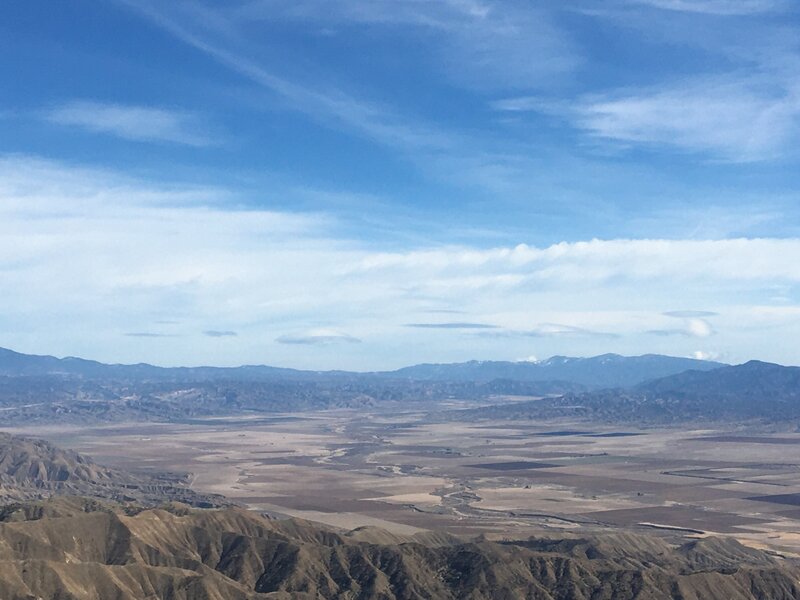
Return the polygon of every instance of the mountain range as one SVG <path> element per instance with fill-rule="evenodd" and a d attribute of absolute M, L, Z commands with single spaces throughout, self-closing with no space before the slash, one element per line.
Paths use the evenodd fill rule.
<path fill-rule="evenodd" d="M 477 418 L 537 418 L 570 417 L 596 421 L 617 422 L 675 423 L 705 421 L 747 421 L 756 420 L 791 427 L 800 422 L 800 368 L 783 366 L 759 361 L 750 361 L 741 365 L 725 366 L 706 371 L 692 370 L 644 382 L 628 388 L 613 388 L 577 393 L 568 393 L 556 398 L 476 409 L 470 413 Z"/>
<path fill-rule="evenodd" d="M 31 355 L 0 348 L 0 376 L 14 377 L 25 376 L 55 376 L 78 377 L 89 380 L 110 379 L 149 381 L 207 381 L 211 380 L 284 381 L 308 381 L 362 379 L 367 378 L 424 381 L 467 382 L 484 383 L 496 380 L 509 380 L 523 382 L 563 382 L 592 388 L 623 387 L 688 370 L 710 370 L 724 365 L 717 362 L 652 354 L 632 357 L 608 354 L 587 358 L 558 356 L 536 362 L 479 361 L 445 364 L 419 364 L 392 371 L 375 372 L 309 371 L 260 365 L 250 365 L 235 367 L 159 367 L 144 363 L 127 365 L 109 364 L 74 357 L 58 358 L 47 355 Z"/>
<path fill-rule="evenodd" d="M 593 388 L 626 387 L 650 380 L 690 370 L 706 371 L 726 366 L 718 362 L 652 354 L 629 357 L 613 354 L 605 354 L 586 358 L 555 356 L 545 360 L 529 362 L 477 361 L 448 364 L 421 364 L 382 374 L 386 376 L 401 377 L 416 380 L 465 381 L 486 382 L 499 379 L 529 382 L 561 381 Z"/>
<path fill-rule="evenodd" d="M 82 359 L 27 355 L 0 349 L 0 425 L 62 422 L 175 421 L 209 416 L 351 408 L 380 405 L 414 406 L 421 410 L 436 410 L 437 403 L 454 399 L 489 404 L 470 413 L 477 418 L 576 418 L 614 422 L 634 421 L 664 423 L 717 420 L 740 421 L 759 419 L 774 422 L 800 421 L 800 368 L 755 361 L 733 366 L 707 361 L 657 355 L 630 357 L 608 354 L 587 358 L 556 357 L 536 362 L 473 361 L 450 364 L 423 364 L 385 372 L 306 371 L 265 366 L 164 368 L 150 365 L 110 365 Z M 545 399 L 501 405 L 506 396 L 531 396 Z"/>

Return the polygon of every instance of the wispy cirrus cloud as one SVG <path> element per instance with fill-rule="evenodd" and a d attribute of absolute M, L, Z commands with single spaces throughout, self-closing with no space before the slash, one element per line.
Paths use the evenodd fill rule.
<path fill-rule="evenodd" d="M 543 323 L 537 325 L 530 329 L 520 332 L 523 335 L 529 337 L 558 337 L 562 336 L 571 337 L 587 337 L 610 338 L 618 337 L 618 335 L 611 333 L 593 330 L 581 327 L 559 323 Z"/>
<path fill-rule="evenodd" d="M 215 140 L 203 130 L 207 129 L 197 114 L 192 112 L 158 107 L 132 105 L 83 100 L 74 100 L 42 112 L 44 117 L 50 123 L 78 128 L 94 133 L 111 135 L 128 140 L 143 142 L 162 142 L 202 147 L 214 144 Z"/>
<path fill-rule="evenodd" d="M 632 4 L 645 5 L 665 10 L 726 16 L 741 15 L 748 15 L 773 11 L 786 8 L 789 4 L 784 0 L 627 0 Z"/>
<path fill-rule="evenodd" d="M 346 333 L 334 330 L 313 330 L 308 332 L 299 334 L 287 334 L 277 337 L 276 340 L 279 344 L 298 345 L 326 345 L 344 343 L 352 344 L 361 343 L 360 339 Z"/>
<path fill-rule="evenodd" d="M 447 322 L 443 323 L 409 323 L 405 324 L 405 327 L 424 329 L 453 329 L 457 330 L 482 329 L 497 329 L 496 325 L 483 323 L 467 322 Z"/>
<path fill-rule="evenodd" d="M 619 337 L 617 334 L 593 330 L 578 326 L 560 323 L 539 323 L 529 328 L 523 329 L 498 329 L 497 331 L 483 332 L 478 335 L 486 337 L 515 338 L 600 338 L 611 339 Z"/>
<path fill-rule="evenodd" d="M 394 110 L 377 102 L 367 100 L 337 87 L 318 83 L 312 86 L 299 82 L 278 74 L 260 60 L 252 58 L 241 46 L 233 14 L 223 9 L 217 11 L 205 9 L 195 3 L 188 3 L 178 6 L 179 10 L 176 15 L 165 5 L 160 5 L 143 0 L 119 0 L 179 40 L 205 54 L 220 64 L 275 95 L 287 109 L 301 112 L 318 121 L 333 127 L 342 128 L 373 139 L 383 144 L 402 149 L 439 149 L 455 146 L 455 140 L 448 134 L 435 127 L 408 119 Z"/>
<path fill-rule="evenodd" d="M 795 149 L 800 135 L 800 87 L 796 75 L 800 59 L 795 3 L 780 0 L 619 0 L 589 12 L 600 27 L 611 27 L 617 34 L 633 36 L 637 42 L 658 45 L 662 52 L 676 47 L 696 57 L 701 67 L 677 61 L 673 68 L 660 70 L 654 63 L 655 77 L 638 77 L 619 85 L 611 79 L 568 98 L 550 92 L 549 97 L 540 93 L 505 96 L 492 101 L 491 107 L 518 117 L 527 111 L 552 117 L 582 132 L 599 150 L 645 149 L 653 153 L 679 153 L 705 156 L 712 162 L 755 163 L 798 156 Z M 787 11 L 783 24 L 776 26 L 774 16 Z M 746 18 L 727 18 L 738 15 Z"/>
<path fill-rule="evenodd" d="M 427 28 L 440 32 L 449 32 L 460 28 L 469 23 L 488 19 L 493 9 L 492 5 L 479 0 L 446 0 L 433 2 L 378 0 L 366 3 L 355 0 L 252 0 L 229 12 L 233 21 L 295 20 L 306 21 L 333 26 L 352 24 L 366 24 L 396 26 L 411 26 Z"/>
<path fill-rule="evenodd" d="M 648 330 L 646 333 L 651 335 L 663 337 L 674 336 L 680 336 L 700 338 L 708 337 L 713 334 L 713 330 L 708 323 L 701 320 L 694 320 L 688 324 L 686 328 L 678 328 L 656 329 Z"/>
<path fill-rule="evenodd" d="M 758 161 L 779 156 L 800 136 L 800 86 L 793 82 L 760 81 L 756 79 L 712 78 L 647 90 L 642 90 L 590 97 L 579 103 L 573 117 L 576 125 L 595 137 L 618 142 L 670 147 L 684 151 L 706 153 L 722 159 L 740 162 Z"/>
<path fill-rule="evenodd" d="M 712 311 L 698 310 L 675 310 L 662 313 L 664 316 L 680 318 L 703 318 L 716 316 L 719 314 Z"/>
<path fill-rule="evenodd" d="M 163 338 L 176 337 L 176 334 L 169 334 L 157 332 L 128 332 L 124 334 L 127 337 L 150 338 Z"/>
<path fill-rule="evenodd" d="M 586 95 L 574 101 L 567 102 L 531 96 L 512 97 L 493 101 L 492 106 L 497 110 L 511 112 L 537 112 L 565 120 L 598 141 L 611 142 L 619 145 L 667 149 L 709 155 L 712 159 L 735 162 L 753 162 L 777 158 L 794 148 L 794 144 L 800 137 L 800 85 L 794 80 L 775 75 L 765 76 L 712 76 L 662 84 L 656 87 L 626 89 L 600 94 Z"/>
<path fill-rule="evenodd" d="M 574 70 L 581 59 L 569 36 L 557 26 L 550 12 L 533 4 L 512 1 L 501 3 L 478 0 L 443 0 L 431 2 L 415 0 L 379 0 L 368 2 L 357 0 L 255 0 L 228 14 L 228 20 L 242 22 L 292 20 L 326 29 L 328 35 L 337 33 L 337 28 L 343 29 L 343 35 L 352 35 L 354 29 L 382 28 L 388 30 L 407 29 L 417 43 L 428 46 L 433 64 L 456 83 L 479 89 L 512 88 L 539 88 L 554 84 L 553 80 Z"/>
<path fill-rule="evenodd" d="M 322 126 L 368 140 L 393 151 L 428 176 L 450 184 L 492 191 L 515 186 L 528 191 L 530 167 L 524 148 L 498 148 L 496 141 L 471 129 L 444 125 L 442 119 L 430 118 L 385 100 L 385 90 L 373 97 L 365 86 L 355 89 L 337 80 L 330 69 L 320 69 L 318 77 L 297 75 L 306 71 L 306 65 L 293 71 L 285 56 L 272 61 L 252 36 L 253 27 L 265 22 L 296 21 L 329 34 L 337 28 L 364 29 L 368 38 L 374 40 L 374 27 L 402 27 L 406 39 L 416 47 L 423 43 L 433 46 L 427 57 L 438 56 L 441 67 L 466 87 L 513 89 L 539 88 L 552 84 L 556 75 L 571 72 L 580 59 L 563 33 L 555 25 L 549 12 L 519 2 L 505 4 L 461 1 L 421 2 L 414 0 L 376 2 L 305 0 L 301 2 L 253 1 L 238 7 L 211 7 L 194 2 L 166 4 L 143 0 L 118 0 L 155 25 L 267 92 L 271 107 L 300 113 Z"/>

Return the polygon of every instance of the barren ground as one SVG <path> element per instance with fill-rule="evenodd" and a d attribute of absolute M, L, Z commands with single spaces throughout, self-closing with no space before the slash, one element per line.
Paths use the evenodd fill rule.
<path fill-rule="evenodd" d="M 179 424 L 132 424 L 18 429 L 14 432 L 39 436 L 85 453 L 111 466 L 135 470 L 187 471 L 194 474 L 193 488 L 220 493 L 263 512 L 298 517 L 347 528 L 369 525 L 404 534 L 429 529 L 472 535 L 482 532 L 492 537 L 519 536 L 551 529 L 646 529 L 670 536 L 729 535 L 751 545 L 800 556 L 800 434 L 770 434 L 712 429 L 597 429 L 582 423 L 501 422 L 429 422 L 423 413 L 374 410 L 268 415 L 255 418 L 215 419 Z"/>

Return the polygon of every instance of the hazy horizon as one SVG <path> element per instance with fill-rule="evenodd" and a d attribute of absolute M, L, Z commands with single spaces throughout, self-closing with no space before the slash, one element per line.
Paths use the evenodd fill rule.
<path fill-rule="evenodd" d="M 542 357 L 531 356 L 518 359 L 507 360 L 487 359 L 476 357 L 462 361 L 430 361 L 389 365 L 385 367 L 367 370 L 354 368 L 350 369 L 331 369 L 298 367 L 290 364 L 256 363 L 226 363 L 222 361 L 215 363 L 192 364 L 182 363 L 171 364 L 157 363 L 144 359 L 126 363 L 116 363 L 91 356 L 55 355 L 40 351 L 34 352 L 22 352 L 18 350 L 0 345 L 0 351 L 4 350 L 33 357 L 53 357 L 61 360 L 66 359 L 78 359 L 97 362 L 104 364 L 128 366 L 140 364 L 144 364 L 159 368 L 206 368 L 271 367 L 312 371 L 342 371 L 358 373 L 389 371 L 426 364 L 440 365 L 475 363 L 505 362 L 522 364 L 526 363 L 541 364 L 558 358 L 575 359 L 588 359 L 601 358 L 605 356 L 613 356 L 625 358 L 636 358 L 646 356 L 658 356 L 670 358 L 678 358 L 716 362 L 726 365 L 743 364 L 750 361 L 767 362 L 757 357 L 752 357 L 740 363 L 731 363 L 693 356 L 681 356 L 647 352 L 637 355 L 623 355 L 611 352 L 594 355 L 553 355 Z M 792 364 L 785 364 L 781 366 L 800 366 Z"/>

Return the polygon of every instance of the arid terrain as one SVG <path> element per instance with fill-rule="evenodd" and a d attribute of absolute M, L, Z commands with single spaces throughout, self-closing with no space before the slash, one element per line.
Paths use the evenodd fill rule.
<path fill-rule="evenodd" d="M 422 365 L 390 374 L 288 371 L 266 367 L 171 369 L 22 355 L 8 351 L 0 391 L 0 597 L 21 600 L 50 597 L 77 600 L 313 598 L 380 600 L 435 598 L 578 600 L 587 599 L 791 599 L 799 597 L 800 565 L 800 369 L 754 361 L 734 366 L 689 361 L 667 357 L 603 355 L 586 359 L 555 358 L 531 364 L 472 362 L 454 365 Z M 489 379 L 509 373 L 524 380 Z"/>
<path fill-rule="evenodd" d="M 0 597 L 10 600 L 49 598 L 69 600 L 141 600 L 147 598 L 170 600 L 274 600 L 334 598 L 356 600 L 462 600 L 535 599 L 548 600 L 651 600 L 724 598 L 728 600 L 794 600 L 800 593 L 797 564 L 723 538 L 710 538 L 671 545 L 650 535 L 616 534 L 598 536 L 565 534 L 497 542 L 482 539 L 466 540 L 441 533 L 394 534 L 368 526 L 348 531 L 297 520 L 274 520 L 239 508 L 200 510 L 170 503 L 151 509 L 60 497 L 8 507 L 0 522 Z"/>
<path fill-rule="evenodd" d="M 400 535 L 432 530 L 500 539 L 556 531 L 604 532 L 609 531 L 649 532 L 674 540 L 712 535 L 734 538 L 751 547 L 767 549 L 786 556 L 800 556 L 800 433 L 768 433 L 761 429 L 658 427 L 587 427 L 587 423 L 484 420 L 471 422 L 433 418 L 429 413 L 388 407 L 368 410 L 337 410 L 242 417 L 197 419 L 190 422 L 52 426 L 16 429 L 11 432 L 39 436 L 89 455 L 101 463 L 132 472 L 184 471 L 191 474 L 191 487 L 198 492 L 222 494 L 250 508 L 276 516 L 292 516 L 347 529 L 374 525 Z M 438 409 L 452 408 L 463 408 L 455 401 Z"/>

